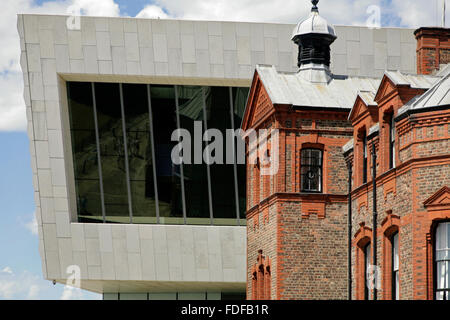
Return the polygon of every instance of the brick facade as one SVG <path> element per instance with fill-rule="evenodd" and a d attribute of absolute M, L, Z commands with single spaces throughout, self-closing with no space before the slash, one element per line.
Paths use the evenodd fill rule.
<path fill-rule="evenodd" d="M 414 90 L 403 87 L 396 87 L 385 77 L 380 85 L 381 91 L 385 93 L 376 97 L 379 113 L 378 118 L 382 119 L 378 136 L 369 141 L 369 145 L 375 142 L 377 157 L 377 210 L 378 214 L 377 225 L 377 259 L 381 272 L 381 286 L 377 293 L 378 299 L 392 299 L 391 258 L 392 247 L 389 242 L 391 236 L 395 231 L 399 232 L 400 274 L 400 299 L 433 299 L 432 252 L 431 244 L 433 235 L 432 226 L 437 220 L 449 218 L 450 201 L 446 198 L 440 208 L 439 217 L 435 219 L 430 215 L 425 205 L 426 200 L 444 187 L 450 185 L 450 149 L 449 120 L 450 113 L 448 109 L 437 111 L 417 113 L 404 118 L 396 124 L 397 159 L 395 168 L 389 170 L 389 129 L 385 114 L 397 114 L 400 107 L 414 95 L 420 94 L 420 90 Z M 354 180 L 359 181 L 352 190 L 353 206 L 353 230 L 359 230 L 362 224 L 372 230 L 372 165 L 369 161 L 369 176 L 367 184 L 360 183 L 361 169 L 354 163 Z M 363 271 L 358 258 L 358 243 L 359 235 L 355 233 L 353 255 L 353 299 L 360 299 L 364 298 Z M 356 143 L 353 162 L 360 161 L 360 156 L 356 154 Z M 383 90 L 383 86 L 388 86 L 390 90 Z M 355 120 L 355 135 L 358 127 Z"/>
<path fill-rule="evenodd" d="M 259 167 L 261 163 L 247 165 L 248 178 L 247 183 L 248 196 L 247 221 L 248 252 L 247 297 L 261 299 L 260 290 L 255 281 L 255 264 L 259 263 L 262 255 L 271 262 L 271 299 L 340 299 L 345 298 L 347 288 L 346 247 L 346 196 L 347 192 L 346 165 L 341 147 L 351 138 L 353 131 L 347 119 L 347 112 L 337 112 L 294 110 L 285 105 L 268 105 L 267 92 L 259 81 L 255 81 L 249 103 L 254 109 L 249 112 L 247 129 L 252 128 L 257 130 L 268 127 L 279 130 L 279 156 L 280 166 L 278 172 L 272 176 L 263 176 Z M 315 148 L 323 151 L 323 162 L 322 193 L 301 193 L 301 181 L 300 172 L 301 150 L 307 148 Z M 275 111 L 261 113 L 261 109 Z M 267 115 L 261 119 L 261 114 Z"/>
<path fill-rule="evenodd" d="M 399 299 L 434 299 L 434 271 L 433 264 L 434 230 L 438 222 L 450 219 L 450 108 L 445 108 L 408 114 L 395 120 L 395 166 L 392 161 L 390 128 L 391 117 L 397 118 L 399 109 L 416 96 L 424 94 L 426 90 L 404 85 L 396 85 L 388 76 L 384 75 L 372 104 L 358 97 L 351 113 L 319 110 L 303 110 L 289 106 L 272 104 L 266 89 L 255 73 L 242 129 L 274 128 L 279 130 L 279 172 L 273 176 L 261 176 L 259 165 L 248 164 L 247 197 L 247 225 L 248 253 L 247 298 L 252 299 L 347 299 L 348 286 L 347 269 L 347 218 L 348 176 L 347 165 L 351 164 L 353 170 L 351 195 L 352 199 L 352 299 L 365 299 L 365 272 L 364 247 L 376 237 L 377 245 L 377 263 L 380 273 L 377 299 L 392 299 L 392 235 L 399 234 Z M 415 31 L 418 42 L 418 73 L 430 73 L 448 59 L 449 29 L 436 29 L 436 39 L 432 41 L 429 27 Z M 304 193 L 301 189 L 301 151 L 304 147 L 323 150 L 323 189 L 321 193 Z M 258 264 L 263 258 L 270 263 L 270 295 L 260 295 L 261 289 L 254 279 Z M 375 178 L 378 216 L 375 236 L 373 221 L 373 182 L 372 169 L 375 164 L 377 174 Z M 363 151 L 362 142 L 366 135 L 368 152 L 367 179 L 363 181 Z M 353 147 L 343 155 L 342 147 L 353 137 Z M 376 164 L 372 162 L 371 149 L 375 144 Z M 433 53 L 429 51 L 434 42 Z"/>
<path fill-rule="evenodd" d="M 450 29 L 446 28 L 432 28 L 429 27 L 425 28 L 421 28 L 415 31 L 415 35 L 417 40 L 417 70 L 418 74 L 430 74 L 439 68 L 440 65 L 450 63 Z"/>

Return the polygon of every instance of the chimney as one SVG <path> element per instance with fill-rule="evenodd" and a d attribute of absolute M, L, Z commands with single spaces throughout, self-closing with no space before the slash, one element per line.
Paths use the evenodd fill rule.
<path fill-rule="evenodd" d="M 414 33 L 417 40 L 417 74 L 431 74 L 440 68 L 441 65 L 450 63 L 450 28 L 434 27 L 423 27 L 416 30 Z"/>

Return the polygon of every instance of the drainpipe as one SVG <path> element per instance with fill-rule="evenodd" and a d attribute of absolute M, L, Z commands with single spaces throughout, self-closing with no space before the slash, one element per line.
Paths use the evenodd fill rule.
<path fill-rule="evenodd" d="M 350 161 L 348 164 L 348 300 L 352 300 L 352 265 L 351 263 L 352 259 L 351 255 L 352 251 L 352 193 L 351 195 L 352 189 L 352 164 Z"/>
<path fill-rule="evenodd" d="M 377 267 L 377 201 L 376 178 L 376 173 L 377 175 L 376 166 L 376 156 L 375 141 L 372 144 L 372 162 L 373 168 L 372 172 L 373 190 L 373 234 L 372 238 L 373 243 L 372 247 L 373 253 L 373 265 Z M 374 278 L 373 300 L 377 300 L 377 289 L 376 287 L 377 281 L 376 276 Z M 379 275 L 375 273 L 375 276 Z M 376 270 L 373 271 L 376 272 Z"/>

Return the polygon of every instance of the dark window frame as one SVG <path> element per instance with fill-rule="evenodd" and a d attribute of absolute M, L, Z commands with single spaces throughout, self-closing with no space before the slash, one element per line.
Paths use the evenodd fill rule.
<path fill-rule="evenodd" d="M 437 268 L 437 238 L 438 240 L 437 234 L 438 228 L 440 224 L 446 224 L 450 223 L 450 220 L 442 220 L 437 222 L 434 226 L 433 235 L 433 258 L 432 256 L 433 262 L 433 300 L 438 300 L 437 297 L 437 293 L 440 292 L 445 292 L 444 299 L 442 300 L 446 301 L 450 300 L 450 284 L 449 282 L 448 288 L 442 289 L 438 289 L 438 282 L 437 275 L 438 277 Z M 446 259 L 448 260 L 438 260 L 441 261 L 450 261 L 450 259 Z M 447 238 L 449 237 L 447 234 Z M 448 279 L 449 281 L 450 283 L 450 279 Z"/>
<path fill-rule="evenodd" d="M 324 150 L 319 148 L 306 147 L 301 149 L 301 164 L 300 173 L 301 193 L 323 193 L 323 166 Z M 312 188 L 306 189 L 304 187 L 304 179 L 312 180 L 313 178 L 304 177 L 313 170 L 307 170 L 305 173 L 304 171 L 305 166 L 309 169 L 314 168 L 319 170 L 319 177 L 317 181 L 318 187 L 317 189 L 310 189 Z M 306 156 L 305 153 L 308 151 L 319 151 L 319 164 L 317 165 L 311 164 L 311 160 L 309 164 L 304 164 L 304 160 Z M 312 159 L 313 157 L 311 156 L 307 159 Z"/>

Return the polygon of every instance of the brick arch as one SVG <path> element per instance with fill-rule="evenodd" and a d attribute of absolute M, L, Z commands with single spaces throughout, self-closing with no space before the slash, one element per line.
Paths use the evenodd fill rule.
<path fill-rule="evenodd" d="M 264 256 L 262 250 L 258 250 L 258 255 L 256 264 L 252 268 L 252 300 L 271 300 L 271 262 L 269 258 Z"/>
<path fill-rule="evenodd" d="M 360 223 L 360 227 L 354 235 L 353 244 L 355 247 L 355 259 L 356 257 L 355 266 L 356 290 L 356 300 L 364 300 L 365 285 L 364 281 L 365 277 L 365 270 L 364 263 L 365 265 L 364 256 L 364 249 L 366 245 L 372 241 L 372 229 L 366 226 L 364 222 Z"/>
<path fill-rule="evenodd" d="M 400 231 L 400 217 L 396 215 L 392 214 L 392 211 L 388 211 L 386 218 L 382 221 L 381 226 L 381 231 L 383 235 L 382 240 L 382 292 L 382 296 L 384 300 L 392 300 L 392 271 L 392 247 L 391 238 L 395 233 Z M 399 235 L 399 251 L 401 251 L 401 245 L 400 232 Z M 401 271 L 399 269 L 399 274 Z"/>

